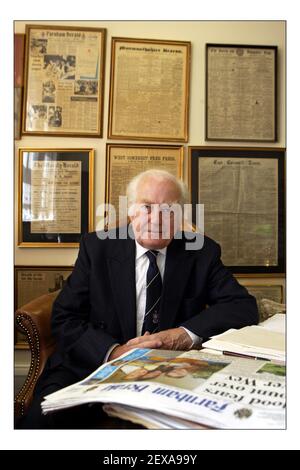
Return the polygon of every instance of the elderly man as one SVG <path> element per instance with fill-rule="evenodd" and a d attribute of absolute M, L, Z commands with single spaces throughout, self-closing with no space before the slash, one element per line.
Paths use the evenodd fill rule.
<path fill-rule="evenodd" d="M 49 360 L 36 388 L 35 399 L 28 416 L 23 423 L 23 427 L 66 427 L 66 412 L 60 412 L 48 417 L 41 416 L 40 405 L 43 396 L 79 380 L 89 374 L 105 361 L 115 359 L 133 348 L 150 348 L 187 350 L 201 347 L 202 340 L 231 328 L 238 328 L 258 322 L 256 302 L 223 265 L 220 258 L 221 252 L 218 244 L 205 236 L 202 249 L 188 250 L 185 238 L 174 236 L 178 229 L 178 219 L 175 208 L 184 204 L 186 191 L 183 183 L 167 172 L 156 170 L 149 170 L 135 177 L 128 186 L 131 227 L 135 238 L 111 237 L 109 231 L 104 238 L 103 233 L 90 233 L 83 236 L 77 261 L 73 272 L 54 304 L 52 324 L 57 343 L 57 350 Z M 86 423 L 80 427 L 89 427 Z"/>

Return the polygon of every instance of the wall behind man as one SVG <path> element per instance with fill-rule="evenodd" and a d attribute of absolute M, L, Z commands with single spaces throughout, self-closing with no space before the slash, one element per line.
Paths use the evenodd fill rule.
<path fill-rule="evenodd" d="M 187 179 L 187 145 L 251 146 L 256 144 L 233 142 L 205 142 L 205 43 L 215 43 L 263 45 L 278 45 L 278 142 L 270 144 L 258 143 L 257 146 L 264 146 L 285 147 L 285 23 L 281 21 L 251 21 L 247 22 L 241 21 L 195 21 L 167 22 L 163 21 L 133 22 L 122 21 L 110 22 L 93 21 L 59 22 L 39 22 L 36 24 L 100 27 L 107 28 L 105 80 L 103 138 L 30 136 L 23 136 L 21 140 L 16 142 L 15 173 L 16 177 L 15 218 L 15 265 L 71 265 L 75 262 L 78 250 L 73 248 L 17 248 L 17 156 L 19 147 L 46 148 L 95 148 L 95 192 L 94 207 L 104 202 L 105 194 L 105 164 L 106 142 L 113 142 L 107 138 L 108 109 L 109 101 L 111 37 L 126 37 L 191 41 L 192 46 L 190 93 L 189 140 L 185 145 L 186 149 L 184 173 Z M 25 22 L 17 21 L 15 25 L 15 33 L 25 33 Z M 119 142 L 130 142 L 123 140 Z"/>
<path fill-rule="evenodd" d="M 186 151 L 185 156 L 184 175 L 187 182 L 187 147 L 189 145 L 251 146 L 249 142 L 205 142 L 205 43 L 212 43 L 262 45 L 278 45 L 278 141 L 274 143 L 256 143 L 260 147 L 286 147 L 285 122 L 285 80 L 286 76 L 285 67 L 285 21 L 169 21 L 117 21 L 111 22 L 103 21 L 62 21 L 38 21 L 37 24 L 99 27 L 106 28 L 106 59 L 104 101 L 103 138 L 95 138 L 32 136 L 23 136 L 21 140 L 15 142 L 15 265 L 73 265 L 76 259 L 78 250 L 73 248 L 21 248 L 17 246 L 17 221 L 18 185 L 17 158 L 19 148 L 95 148 L 95 188 L 94 203 L 95 211 L 98 204 L 104 203 L 105 195 L 105 171 L 106 143 L 113 141 L 107 138 L 108 110 L 109 100 L 111 37 L 125 37 L 190 41 L 192 45 L 190 90 L 189 141 L 184 145 Z M 25 33 L 26 22 L 21 21 L 15 21 L 15 33 Z M 123 140 L 114 142 L 135 142 Z M 95 226 L 98 221 L 95 216 Z M 147 143 L 160 143 L 150 141 Z"/>

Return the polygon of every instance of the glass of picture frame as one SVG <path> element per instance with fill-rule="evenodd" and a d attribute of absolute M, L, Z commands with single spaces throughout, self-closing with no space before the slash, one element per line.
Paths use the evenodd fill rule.
<path fill-rule="evenodd" d="M 23 247 L 78 247 L 81 235 L 93 230 L 93 185 L 94 151 L 90 149 L 37 149 L 25 148 L 19 150 L 19 187 L 18 204 L 19 208 L 18 223 L 18 246 Z"/>
<path fill-rule="evenodd" d="M 26 25 L 25 86 L 23 109 L 23 134 L 63 136 L 91 136 L 102 137 L 105 46 L 106 29 L 65 26 Z"/>
<path fill-rule="evenodd" d="M 15 266 L 14 270 L 15 286 L 14 292 L 15 310 L 42 295 L 54 292 L 62 288 L 73 269 L 73 267 L 67 266 Z M 28 349 L 29 347 L 25 334 L 24 334 L 19 331 L 15 331 L 15 349 Z"/>
<path fill-rule="evenodd" d="M 222 261 L 235 273 L 285 273 L 285 236 L 284 169 L 285 149 L 277 148 L 253 148 L 189 147 L 189 182 L 193 207 L 193 221 L 197 224 L 197 204 L 204 204 L 204 220 L 205 234 L 221 244 L 222 251 Z"/>
<path fill-rule="evenodd" d="M 277 46 L 217 44 L 206 44 L 206 140 L 241 141 L 273 142 L 277 141 Z"/>
<path fill-rule="evenodd" d="M 127 221 L 127 211 L 123 213 L 119 203 L 119 196 L 126 196 L 126 188 L 131 179 L 144 171 L 151 169 L 158 169 L 167 171 L 180 179 L 183 175 L 183 154 L 184 150 L 183 146 L 159 145 L 125 144 L 107 144 L 106 151 L 106 203 L 113 207 L 114 214 L 109 217 L 109 225 Z"/>
<path fill-rule="evenodd" d="M 114 139 L 153 140 L 186 142 L 188 138 L 189 92 L 191 42 L 145 39 L 121 38 L 112 38 L 111 59 L 111 77 L 108 137 Z"/>

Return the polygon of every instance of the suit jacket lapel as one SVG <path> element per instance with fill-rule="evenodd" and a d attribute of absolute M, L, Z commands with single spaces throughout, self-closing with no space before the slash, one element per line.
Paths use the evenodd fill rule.
<path fill-rule="evenodd" d="M 109 274 L 113 292 L 113 297 L 124 337 L 124 342 L 136 336 L 136 300 L 135 277 L 135 241 L 130 239 L 126 240 L 117 240 L 112 251 L 110 253 L 108 257 L 108 264 Z"/>
<path fill-rule="evenodd" d="M 190 256 L 190 252 L 185 250 L 185 244 L 183 240 L 173 240 L 168 247 L 166 261 L 163 284 L 163 288 L 160 311 L 160 330 L 171 328 L 175 327 L 175 321 L 184 292 L 185 287 L 188 281 L 194 258 Z"/>
<path fill-rule="evenodd" d="M 124 337 L 124 342 L 136 336 L 136 293 L 135 270 L 135 240 L 130 239 L 124 240 L 116 240 L 111 251 L 108 255 L 108 267 L 110 280 L 113 292 L 113 297 Z M 171 328 L 175 326 L 175 321 L 184 292 L 192 268 L 194 256 L 190 256 L 190 252 L 185 250 L 185 245 L 184 240 L 173 240 L 168 247 L 166 261 L 160 310 L 160 330 Z"/>

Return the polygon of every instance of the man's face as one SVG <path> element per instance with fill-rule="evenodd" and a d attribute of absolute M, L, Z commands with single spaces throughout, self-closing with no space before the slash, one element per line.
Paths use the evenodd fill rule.
<path fill-rule="evenodd" d="M 166 180 L 159 180 L 149 177 L 141 181 L 137 189 L 137 199 L 133 212 L 130 217 L 137 242 L 144 247 L 150 249 L 161 249 L 168 246 L 178 228 L 177 223 L 177 218 L 174 212 L 174 206 L 179 200 L 180 195 L 177 187 L 172 181 Z"/>

